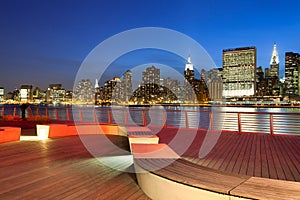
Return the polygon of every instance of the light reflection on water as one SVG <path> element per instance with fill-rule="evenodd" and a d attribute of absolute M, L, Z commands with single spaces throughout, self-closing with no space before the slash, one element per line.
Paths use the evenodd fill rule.
<path fill-rule="evenodd" d="M 51 119 L 56 119 L 56 112 L 58 112 L 59 120 L 67 120 L 68 116 L 66 110 L 68 108 L 70 113 L 71 120 L 80 121 L 80 112 L 84 121 L 94 121 L 96 117 L 98 122 L 109 123 L 109 112 L 111 116 L 111 122 L 123 125 L 127 123 L 131 125 L 145 125 L 143 119 L 152 126 L 163 126 L 164 120 L 164 114 L 166 117 L 167 126 L 198 128 L 209 129 L 210 125 L 210 116 L 208 111 L 212 111 L 213 115 L 212 117 L 214 129 L 218 129 L 238 131 L 238 118 L 236 113 L 229 113 L 232 112 L 248 112 L 240 114 L 242 130 L 244 132 L 251 132 L 270 133 L 270 114 L 257 114 L 254 112 L 268 112 L 273 113 L 273 118 L 274 134 L 295 134 L 300 135 L 300 108 L 266 108 L 244 107 L 206 107 L 168 106 L 164 107 L 160 106 L 146 107 L 136 107 L 123 109 L 122 107 L 97 107 L 96 110 L 94 106 L 74 107 L 68 107 L 63 106 L 59 107 L 31 106 L 30 112 L 34 115 L 46 115 L 46 109 L 48 110 L 48 114 Z M 20 115 L 20 110 L 19 105 L 4 105 L 5 109 L 3 114 L 8 115 L 14 115 L 12 114 Z M 141 110 L 145 110 L 145 117 L 144 119 Z M 282 115 L 282 113 L 289 113 L 289 115 Z M 127 115 L 128 120 L 124 121 Z"/>

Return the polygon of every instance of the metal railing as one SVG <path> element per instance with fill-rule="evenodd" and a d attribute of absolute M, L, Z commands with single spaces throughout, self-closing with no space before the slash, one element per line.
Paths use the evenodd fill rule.
<path fill-rule="evenodd" d="M 96 107 L 58 107 L 36 106 L 32 105 L 27 110 L 27 116 L 46 116 L 51 120 L 85 122 L 92 122 L 125 125 L 153 126 L 162 127 L 177 127 L 179 128 L 221 130 L 235 131 L 239 133 L 246 132 L 266 133 L 272 135 L 281 134 L 296 135 L 300 135 L 300 113 L 282 112 L 248 112 L 228 111 L 200 110 L 175 110 L 146 108 Z M 2 118 L 6 116 L 19 116 L 21 112 L 19 106 L 15 105 L 16 106 L 0 106 L 0 117 Z"/>

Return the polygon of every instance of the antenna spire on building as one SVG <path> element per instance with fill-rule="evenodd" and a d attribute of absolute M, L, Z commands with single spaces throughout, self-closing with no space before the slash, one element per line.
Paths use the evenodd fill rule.
<path fill-rule="evenodd" d="M 98 79 L 96 79 L 95 84 L 95 88 L 99 88 Z"/>
<path fill-rule="evenodd" d="M 270 63 L 271 65 L 274 64 L 279 64 L 279 58 L 277 50 L 276 44 L 274 41 L 274 45 L 271 59 Z"/>
<path fill-rule="evenodd" d="M 185 70 L 190 69 L 188 70 L 193 70 L 193 65 L 191 61 L 191 57 L 189 54 L 185 68 Z"/>

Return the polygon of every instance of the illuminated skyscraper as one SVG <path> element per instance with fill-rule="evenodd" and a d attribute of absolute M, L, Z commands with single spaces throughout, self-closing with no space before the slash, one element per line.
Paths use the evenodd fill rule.
<path fill-rule="evenodd" d="M 299 78 L 300 78 L 299 74 L 300 68 L 300 55 L 299 53 L 287 52 L 285 54 L 285 94 L 289 96 L 294 95 L 300 95 L 300 82 Z"/>
<path fill-rule="evenodd" d="M 65 102 L 66 100 L 66 90 L 62 88 L 62 84 L 50 84 L 47 93 L 48 91 L 48 101 L 53 102 Z"/>
<path fill-rule="evenodd" d="M 270 76 L 273 77 L 277 77 L 278 80 L 279 74 L 279 58 L 276 46 L 276 44 L 274 44 L 272 55 L 270 63 Z"/>
<path fill-rule="evenodd" d="M 157 96 L 159 92 L 160 84 L 160 69 L 157 68 L 153 66 L 146 68 L 142 73 L 142 92 L 146 102 L 148 101 L 152 101 L 157 99 Z"/>
<path fill-rule="evenodd" d="M 0 102 L 4 100 L 4 88 L 2 87 L 0 87 Z"/>
<path fill-rule="evenodd" d="M 114 77 L 114 78 L 110 80 L 105 82 L 104 87 L 104 92 L 105 100 L 111 102 L 116 102 L 120 101 L 120 85 L 121 81 L 120 78 L 116 77 Z"/>
<path fill-rule="evenodd" d="M 84 79 L 80 81 L 79 82 L 76 87 L 74 93 L 74 100 L 83 103 L 92 103 L 94 100 L 94 94 L 93 85 L 91 81 L 89 79 L 85 80 Z"/>
<path fill-rule="evenodd" d="M 244 48 L 227 49 L 223 51 L 223 70 L 222 74 L 223 76 L 223 97 L 234 97 L 251 96 L 255 95 L 256 89 L 256 47 L 242 47 Z"/>
<path fill-rule="evenodd" d="M 187 61 L 187 62 L 185 66 L 184 77 L 184 99 L 189 102 L 191 101 L 195 101 L 196 100 L 196 96 L 194 90 L 194 72 L 193 65 L 191 61 L 191 57 L 189 55 Z"/>
<path fill-rule="evenodd" d="M 274 44 L 272 56 L 270 62 L 270 70 L 268 76 L 266 76 L 267 88 L 266 87 L 268 95 L 269 96 L 279 96 L 279 62 L 279 58 L 276 46 L 276 44 Z"/>
<path fill-rule="evenodd" d="M 193 65 L 191 61 L 191 57 L 189 55 L 188 58 L 187 62 L 185 66 L 184 76 L 185 80 L 185 84 L 187 82 L 189 82 L 191 85 L 194 79 L 194 72 Z"/>
<path fill-rule="evenodd" d="M 32 99 L 32 85 L 21 85 L 20 90 L 20 100 L 23 101 L 31 101 Z"/>
<path fill-rule="evenodd" d="M 130 99 L 132 95 L 132 72 L 129 70 L 128 70 L 123 74 L 122 87 L 122 92 L 121 99 L 126 102 L 128 102 Z"/>

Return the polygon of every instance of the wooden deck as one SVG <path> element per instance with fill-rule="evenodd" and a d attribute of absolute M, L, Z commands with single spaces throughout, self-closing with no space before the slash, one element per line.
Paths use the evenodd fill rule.
<path fill-rule="evenodd" d="M 74 136 L 40 141 L 23 141 L 0 144 L 0 199 L 149 199 L 139 188 L 134 174 L 126 173 L 109 168 L 97 160 L 87 151 L 79 137 Z M 252 176 L 300 182 L 300 137 L 294 136 L 272 136 L 264 134 L 239 134 L 232 132 L 222 132 L 218 141 L 209 154 L 203 158 L 199 158 L 199 149 L 205 137 L 205 131 L 199 129 L 194 136 L 192 131 L 187 129 L 174 141 L 178 128 L 168 128 L 160 131 L 154 130 L 160 138 L 160 143 L 167 143 L 174 151 L 178 152 L 185 141 L 192 137 L 192 142 L 182 156 L 183 158 L 201 166 L 227 173 L 250 177 Z M 105 156 L 128 155 L 129 149 L 127 138 L 116 136 L 100 136 L 108 137 L 110 141 L 128 152 L 114 149 L 101 143 L 101 139 L 93 140 L 96 147 L 101 146 L 98 156 Z"/>
<path fill-rule="evenodd" d="M 5 143 L 0 145 L 0 199 L 133 199 L 149 199 L 140 189 L 136 182 L 136 178 L 134 174 L 126 173 L 109 168 L 90 155 L 82 143 L 79 137 L 66 137 L 44 141 L 25 141 Z M 129 150 L 127 138 L 115 136 L 108 136 L 111 141 L 117 144 L 122 148 Z M 108 149 L 105 145 L 105 151 L 110 155 L 118 155 L 117 150 Z M 101 139 L 98 145 L 101 146 Z"/>
<path fill-rule="evenodd" d="M 202 130 L 198 130 L 196 136 L 193 133 L 193 131 L 186 129 L 182 135 L 178 139 L 174 140 L 174 138 L 177 133 L 178 129 L 174 128 L 170 128 L 166 129 L 163 129 L 157 134 L 160 138 L 160 143 L 167 143 L 175 152 L 180 153 L 180 146 L 184 146 L 189 137 L 195 137 L 186 152 L 181 156 L 192 162 L 202 166 L 221 171 L 236 174 L 250 176 L 267 178 L 300 182 L 300 136 L 286 136 L 282 135 L 278 136 L 273 136 L 266 134 L 244 133 L 240 134 L 233 132 L 223 131 L 216 144 L 209 154 L 203 158 L 199 158 L 199 150 L 203 142 L 206 132 Z"/>

